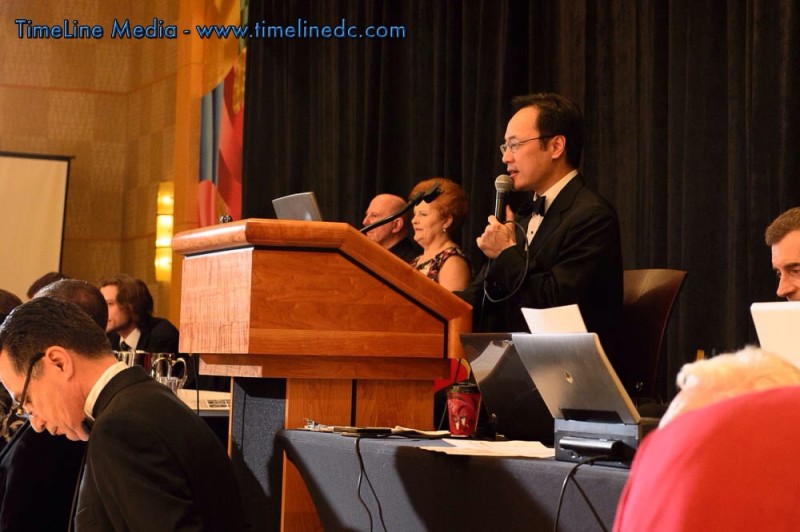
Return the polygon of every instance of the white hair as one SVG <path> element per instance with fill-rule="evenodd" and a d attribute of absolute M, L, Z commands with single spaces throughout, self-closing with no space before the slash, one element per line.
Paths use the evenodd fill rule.
<path fill-rule="evenodd" d="M 738 352 L 720 355 L 711 359 L 703 360 L 684 365 L 677 377 L 677 384 L 681 391 L 672 402 L 660 423 L 662 427 L 682 413 L 747 393 L 776 387 L 800 384 L 800 369 L 782 358 L 752 346 L 748 346 Z"/>

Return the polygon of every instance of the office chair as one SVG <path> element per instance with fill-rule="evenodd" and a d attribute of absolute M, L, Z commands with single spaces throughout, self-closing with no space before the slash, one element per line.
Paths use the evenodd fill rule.
<path fill-rule="evenodd" d="M 617 347 L 623 366 L 621 373 L 622 380 L 633 397 L 655 398 L 659 365 L 666 330 L 673 306 L 687 274 L 685 271 L 668 269 L 639 269 L 624 271 L 623 290 L 623 305 L 620 323 L 620 333 Z"/>

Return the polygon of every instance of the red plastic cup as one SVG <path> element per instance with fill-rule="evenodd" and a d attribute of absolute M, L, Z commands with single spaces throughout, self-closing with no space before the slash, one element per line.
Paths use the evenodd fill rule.
<path fill-rule="evenodd" d="M 449 429 L 451 436 L 458 437 L 469 437 L 475 432 L 479 410 L 481 397 L 477 385 L 467 382 L 453 384 L 447 390 L 447 406 L 449 422 Z"/>

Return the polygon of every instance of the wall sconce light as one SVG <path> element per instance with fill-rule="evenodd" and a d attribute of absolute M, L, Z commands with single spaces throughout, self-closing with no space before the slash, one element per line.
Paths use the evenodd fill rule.
<path fill-rule="evenodd" d="M 174 207 L 174 182 L 160 182 L 159 186 L 157 202 L 155 266 L 155 272 L 156 280 L 160 282 L 167 282 L 171 280 L 172 264 L 172 256 L 171 241 L 173 233 Z"/>

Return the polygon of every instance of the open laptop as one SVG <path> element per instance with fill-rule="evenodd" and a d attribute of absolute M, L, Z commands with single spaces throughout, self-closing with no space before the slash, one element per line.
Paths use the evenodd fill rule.
<path fill-rule="evenodd" d="M 517 348 L 521 362 L 537 387 L 553 418 L 559 419 L 637 424 L 641 420 L 637 410 L 605 354 L 596 333 L 536 334 L 513 334 L 513 341 Z"/>
<path fill-rule="evenodd" d="M 277 219 L 308 221 L 322 221 L 322 217 L 314 192 L 304 192 L 276 198 L 272 200 Z"/>
<path fill-rule="evenodd" d="M 768 302 L 752 303 L 751 308 L 751 313 L 762 350 L 775 354 L 795 365 L 800 365 L 800 339 L 797 334 L 798 327 L 800 327 L 800 301 L 784 301 L 782 302 Z"/>
<path fill-rule="evenodd" d="M 554 419 L 555 456 L 557 460 L 577 462 L 592 457 L 607 465 L 628 468 L 641 439 L 658 424 L 658 419 L 641 417 L 606 356 L 596 333 L 520 334 L 512 335 L 520 360 L 541 394 L 543 399 Z"/>
<path fill-rule="evenodd" d="M 509 439 L 539 441 L 550 444 L 553 440 L 553 419 L 521 361 L 514 346 L 511 333 L 465 333 L 460 336 L 465 355 L 470 364 L 475 379 L 481 393 L 481 399 L 495 429 Z"/>

